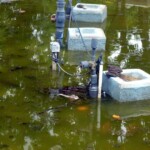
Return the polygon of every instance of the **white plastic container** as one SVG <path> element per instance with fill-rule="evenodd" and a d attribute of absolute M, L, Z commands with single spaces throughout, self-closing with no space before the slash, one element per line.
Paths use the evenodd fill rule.
<path fill-rule="evenodd" d="M 51 52 L 60 52 L 60 46 L 58 42 L 50 42 L 50 46 Z"/>
<path fill-rule="evenodd" d="M 137 80 L 127 81 L 124 80 L 119 77 L 112 77 L 108 78 L 106 75 L 106 71 L 104 72 L 103 73 L 103 79 L 102 90 L 106 92 L 108 94 L 114 99 L 120 102 L 133 101 L 143 100 L 147 100 L 150 99 L 150 75 L 142 70 L 140 69 L 124 69 L 122 74 L 125 75 L 127 75 L 134 78 L 137 78 Z"/>
<path fill-rule="evenodd" d="M 107 9 L 106 5 L 95 4 L 77 3 L 75 7 L 73 7 L 72 14 L 72 20 L 75 21 L 90 22 L 98 22 L 102 23 L 107 17 Z"/>
<path fill-rule="evenodd" d="M 78 50 L 82 51 L 89 50 L 93 49 L 91 47 L 91 41 L 93 38 L 98 40 L 98 42 L 97 49 L 95 50 L 100 50 L 104 51 L 105 49 L 106 42 L 106 38 L 105 34 L 103 30 L 99 28 L 68 28 L 68 50 Z M 82 34 L 82 38 L 81 36 Z"/>

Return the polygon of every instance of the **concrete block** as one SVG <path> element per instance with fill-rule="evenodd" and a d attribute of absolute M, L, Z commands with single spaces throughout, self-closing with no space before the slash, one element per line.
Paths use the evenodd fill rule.
<path fill-rule="evenodd" d="M 75 50 L 84 51 L 93 49 L 91 47 L 91 41 L 94 37 L 95 40 L 96 38 L 98 42 L 97 49 L 95 50 L 100 50 L 104 51 L 105 49 L 106 42 L 106 38 L 105 34 L 103 30 L 99 28 L 68 28 L 68 41 L 67 39 L 68 45 L 68 50 Z M 82 34 L 82 39 L 81 37 Z"/>
<path fill-rule="evenodd" d="M 72 20 L 75 21 L 90 22 L 97 22 L 102 23 L 107 17 L 107 9 L 106 5 L 96 4 L 81 3 L 77 3 L 75 6 L 74 8 L 73 6 L 72 15 Z"/>
<path fill-rule="evenodd" d="M 130 77 L 134 79 L 135 80 L 126 81 L 123 79 L 119 77 L 112 77 L 108 78 L 106 75 L 107 70 L 103 72 L 103 77 L 102 90 L 104 91 L 108 94 L 114 99 L 120 102 L 135 101 L 142 100 L 146 100 L 150 99 L 150 75 L 142 70 L 140 69 L 124 69 L 122 73 L 122 75 Z"/>

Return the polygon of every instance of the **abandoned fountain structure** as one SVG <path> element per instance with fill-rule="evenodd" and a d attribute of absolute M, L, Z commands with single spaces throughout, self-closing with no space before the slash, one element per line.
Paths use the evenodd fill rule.
<path fill-rule="evenodd" d="M 106 74 L 108 72 L 99 67 L 103 65 L 102 58 L 102 54 L 105 50 L 106 41 L 106 37 L 103 29 L 95 27 L 70 27 L 69 25 L 67 36 L 67 47 L 69 51 L 80 51 L 81 53 L 84 51 L 91 51 L 91 61 L 81 61 L 80 64 L 81 68 L 91 68 L 91 73 L 89 87 L 88 87 L 90 98 L 97 98 L 99 94 L 102 91 L 106 92 L 109 95 L 114 99 L 121 102 L 150 99 L 150 75 L 142 70 L 140 69 L 123 69 L 122 75 L 126 75 L 137 80 L 133 80 L 127 81 L 119 77 L 110 77 L 108 78 Z M 64 46 L 63 39 L 65 23 L 66 18 L 77 23 L 82 21 L 87 23 L 90 22 L 102 23 L 106 20 L 107 16 L 107 8 L 105 5 L 95 4 L 77 3 L 73 8 L 72 4 L 72 0 L 68 0 L 65 11 L 65 4 L 66 4 L 64 0 L 57 0 L 56 24 L 56 32 L 55 34 L 56 38 L 56 42 L 51 43 L 51 47 L 53 59 L 58 64 L 58 57 L 56 57 L 60 50 Z M 96 62 L 95 53 L 96 50 L 100 52 L 98 60 Z"/>

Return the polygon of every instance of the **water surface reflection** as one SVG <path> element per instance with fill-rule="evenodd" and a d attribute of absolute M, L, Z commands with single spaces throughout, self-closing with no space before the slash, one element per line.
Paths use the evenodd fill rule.
<path fill-rule="evenodd" d="M 108 97 L 103 98 L 101 104 L 96 101 L 81 97 L 79 103 L 72 103 L 66 98 L 47 93 L 43 94 L 40 90 L 50 88 L 57 89 L 67 85 L 71 86 L 84 85 L 88 82 L 88 73 L 86 76 L 79 78 L 70 77 L 62 72 L 51 72 L 51 62 L 49 46 L 50 35 L 55 32 L 55 24 L 51 23 L 49 19 L 50 15 L 55 12 L 56 5 L 55 1 L 51 0 L 33 1 L 28 0 L 5 4 L 0 4 L 0 85 L 0 149 L 28 150 L 33 149 L 37 150 L 50 149 L 54 150 L 59 149 L 98 149 L 134 149 L 145 150 L 149 149 L 150 143 L 149 101 L 126 103 L 119 103 Z M 110 1 L 97 0 L 96 3 L 105 3 L 108 7 L 108 17 L 104 24 L 98 25 L 104 29 L 107 37 L 106 51 L 104 53 L 104 69 L 107 69 L 107 64 L 113 64 L 121 66 L 123 68 L 139 68 L 150 73 L 149 57 L 150 41 L 150 28 L 149 19 L 150 13 L 148 1 L 130 1 L 126 0 Z M 65 49 L 60 52 L 64 62 L 64 68 L 68 71 L 72 73 L 76 72 L 80 73 L 77 66 L 81 60 L 87 60 L 91 59 L 86 52 L 80 53 L 67 51 Z M 111 117 L 114 114 L 120 115 L 121 120 L 115 120 Z M 21 9 L 26 12 L 21 13 Z M 99 53 L 95 55 L 98 57 Z M 94 2 L 89 0 L 89 2 Z"/>

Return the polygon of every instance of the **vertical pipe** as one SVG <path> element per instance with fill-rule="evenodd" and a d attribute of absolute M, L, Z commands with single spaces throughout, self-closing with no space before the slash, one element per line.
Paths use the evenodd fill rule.
<path fill-rule="evenodd" d="M 101 94 L 102 86 L 102 82 L 103 68 L 103 62 L 101 61 L 99 65 L 99 72 L 98 85 L 98 101 L 102 100 L 101 99 Z"/>
<path fill-rule="evenodd" d="M 95 61 L 95 55 L 98 44 L 98 40 L 94 38 L 93 37 L 91 41 L 92 53 L 92 61 Z"/>
<path fill-rule="evenodd" d="M 56 64 L 58 61 L 58 55 L 60 51 L 60 46 L 58 42 L 50 42 L 50 47 L 52 54 L 52 70 L 56 70 L 57 69 L 57 65 Z"/>
<path fill-rule="evenodd" d="M 89 94 L 91 98 L 97 98 L 98 92 L 98 84 L 97 80 L 98 82 L 97 77 L 95 65 L 92 64 L 95 64 L 95 54 L 97 46 L 97 39 L 92 38 L 94 39 L 91 40 L 92 54 L 92 62 L 94 62 L 90 65 L 92 65 L 91 68 L 91 72 L 92 70 L 91 75 L 91 80 L 89 88 Z"/>
<path fill-rule="evenodd" d="M 72 9 L 72 0 L 68 0 L 67 4 L 66 5 L 66 18 L 69 19 L 70 19 L 70 17 Z"/>
<path fill-rule="evenodd" d="M 56 19 L 56 41 L 59 42 L 61 48 L 62 46 L 63 48 L 63 38 L 65 23 L 65 17 L 66 19 L 65 14 L 65 8 L 64 10 L 65 5 L 65 1 L 63 0 L 57 0 L 57 4 Z"/>
<path fill-rule="evenodd" d="M 57 70 L 57 66 L 56 61 L 55 63 L 53 59 L 52 61 L 52 70 L 55 71 Z M 52 58 L 54 59 L 58 59 L 58 54 L 54 52 L 52 52 Z"/>
<path fill-rule="evenodd" d="M 101 105 L 100 101 L 98 101 L 97 106 L 97 129 L 100 129 L 101 119 Z"/>

